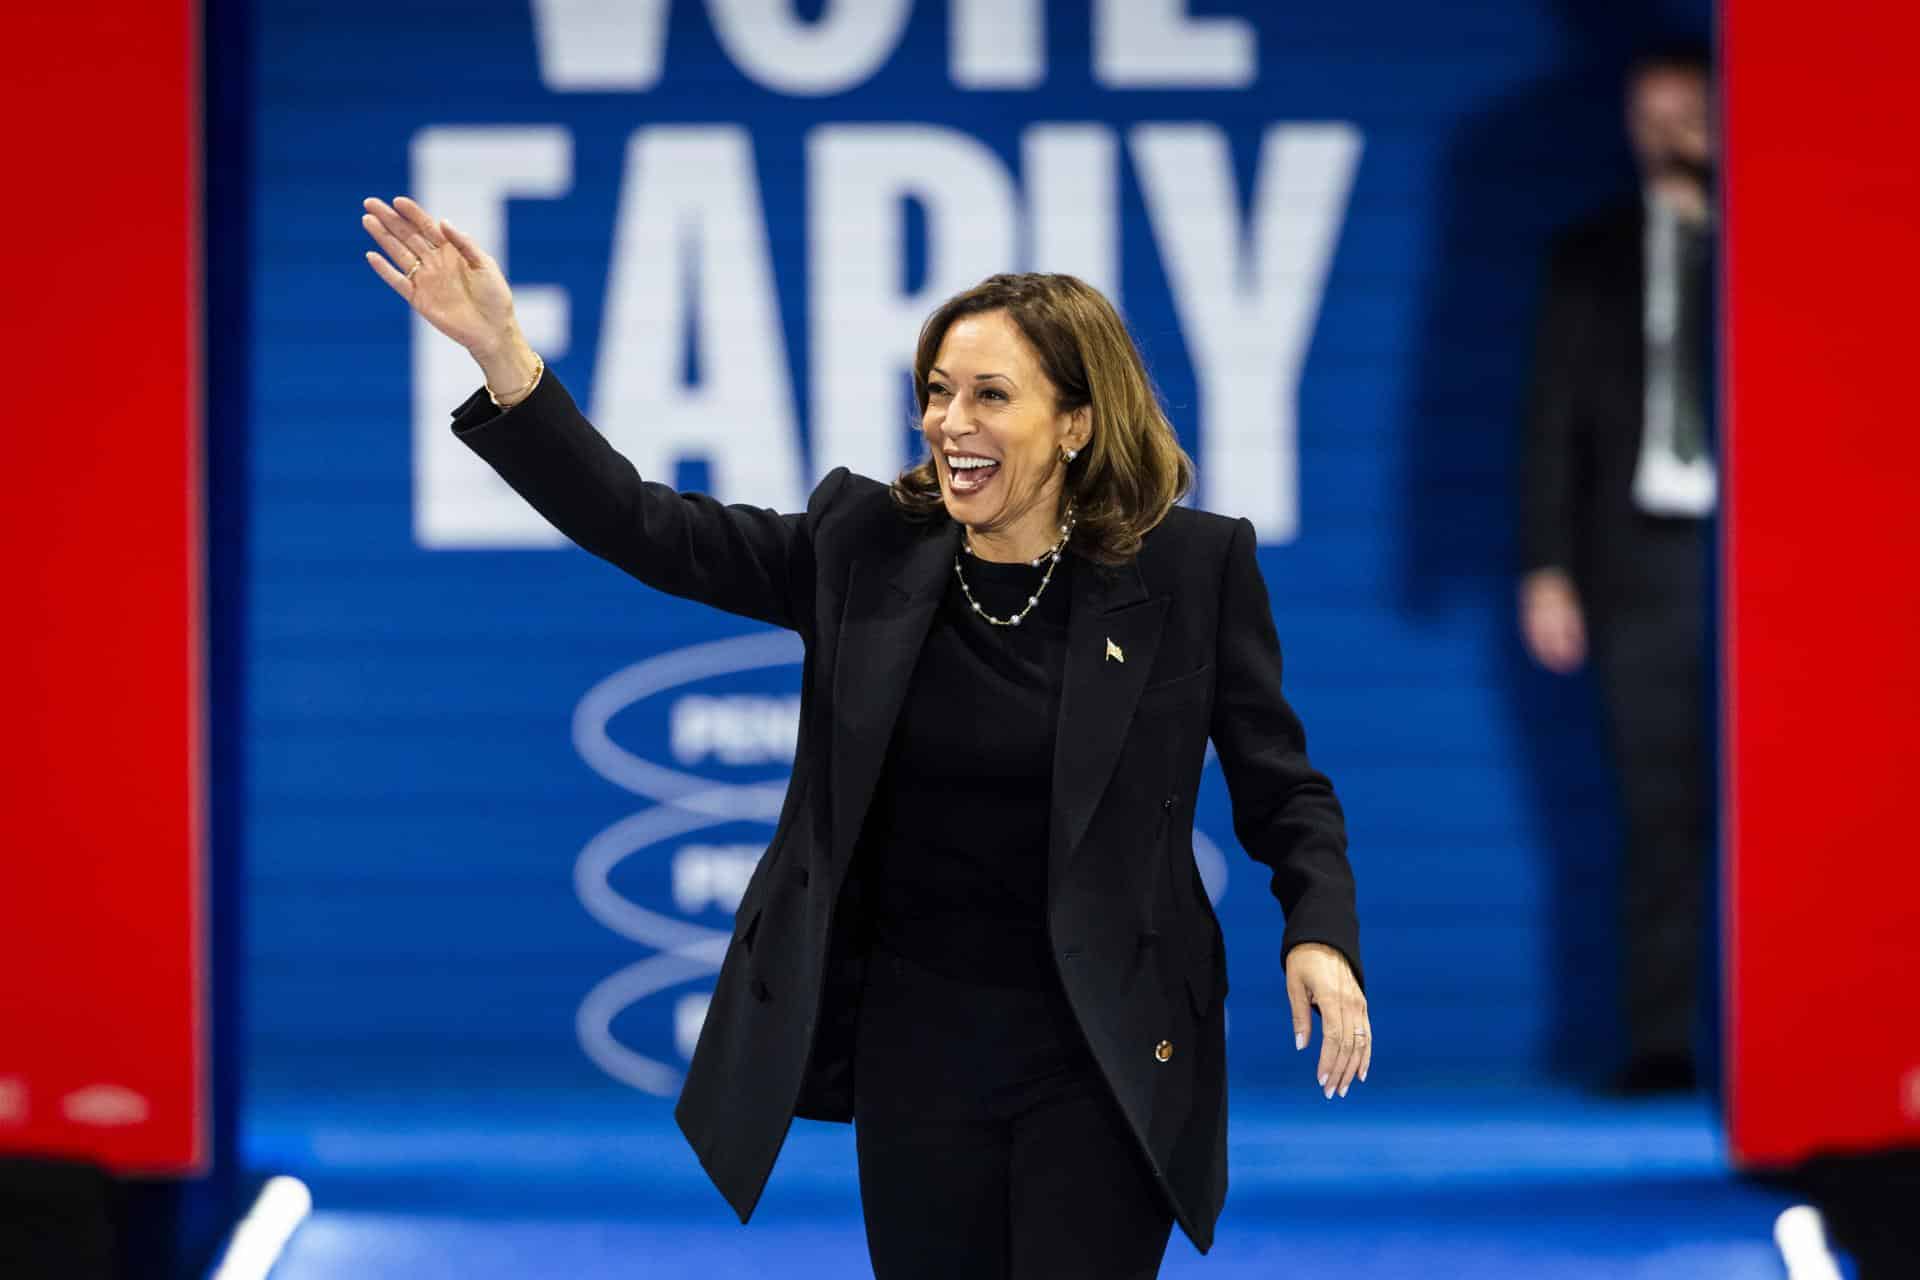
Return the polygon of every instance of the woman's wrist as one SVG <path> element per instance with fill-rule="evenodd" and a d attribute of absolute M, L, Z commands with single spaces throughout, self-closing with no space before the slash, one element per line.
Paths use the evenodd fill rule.
<path fill-rule="evenodd" d="M 544 362 L 536 353 L 533 371 L 526 381 L 516 388 L 503 392 L 498 392 L 492 387 L 488 386 L 488 394 L 495 406 L 502 410 L 510 409 L 531 396 L 544 372 Z"/>
<path fill-rule="evenodd" d="M 516 327 L 499 341 L 484 348 L 471 348 L 470 353 L 482 369 L 488 390 L 498 404 L 509 406 L 528 394 L 542 363 Z"/>

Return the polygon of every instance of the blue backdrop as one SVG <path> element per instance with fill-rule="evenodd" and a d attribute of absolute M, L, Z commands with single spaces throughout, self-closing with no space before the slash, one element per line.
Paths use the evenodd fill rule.
<path fill-rule="evenodd" d="M 466 355 L 423 328 L 361 261 L 360 198 L 408 193 L 479 237 L 507 266 L 531 340 L 642 472 L 790 511 L 834 464 L 885 475 L 910 457 L 902 371 L 914 324 L 939 296 L 996 268 L 1073 269 L 1115 292 L 1201 470 L 1198 504 L 1255 519 L 1294 702 L 1349 812 L 1381 1072 L 1485 1079 L 1597 1067 L 1612 1048 L 1612 816 L 1586 688 L 1530 672 L 1512 628 L 1513 471 L 1538 257 L 1552 228 L 1624 184 L 1617 77 L 1625 54 L 1657 24 L 1704 24 L 1704 5 L 1481 0 L 1461 4 L 911 0 L 302 4 L 273 0 L 255 14 L 245 646 L 244 836 L 249 862 L 248 1062 L 255 1089 L 390 1092 L 511 1088 L 602 1096 L 674 1092 L 739 890 L 772 825 L 797 709 L 797 640 L 648 590 L 557 539 L 446 432 L 447 414 L 480 380 Z M 1231 1068 L 1245 1084 L 1307 1076 L 1291 1049 L 1277 949 L 1281 919 L 1259 868 L 1237 850 L 1219 770 L 1209 767 L 1195 837 L 1229 939 Z"/>

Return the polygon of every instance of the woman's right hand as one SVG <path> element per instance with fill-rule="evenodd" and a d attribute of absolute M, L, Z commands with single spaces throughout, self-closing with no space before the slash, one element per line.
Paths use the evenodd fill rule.
<path fill-rule="evenodd" d="M 366 256 L 372 268 L 430 324 L 473 354 L 485 366 L 492 357 L 514 346 L 520 334 L 514 314 L 510 287 L 498 263 L 462 232 L 442 220 L 436 220 L 410 198 L 398 196 L 391 207 L 376 197 L 364 200 L 363 226 L 385 254 L 368 251 Z"/>

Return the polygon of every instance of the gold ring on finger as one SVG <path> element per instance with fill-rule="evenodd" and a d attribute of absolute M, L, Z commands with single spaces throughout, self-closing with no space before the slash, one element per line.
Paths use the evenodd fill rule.
<path fill-rule="evenodd" d="M 413 274 L 419 270 L 424 264 L 424 258 L 417 258 L 414 264 L 409 268 L 405 274 L 405 278 L 410 280 Z"/>

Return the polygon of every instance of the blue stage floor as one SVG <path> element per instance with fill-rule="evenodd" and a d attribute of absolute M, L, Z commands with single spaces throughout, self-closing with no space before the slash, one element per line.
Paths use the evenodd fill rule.
<path fill-rule="evenodd" d="M 1786 1274 L 1770 1240 L 1772 1220 L 1789 1201 L 1732 1178 L 1706 1102 L 1612 1103 L 1549 1090 L 1382 1089 L 1376 1081 L 1342 1102 L 1236 1094 L 1232 1123 L 1231 1190 L 1214 1252 L 1201 1259 L 1176 1231 L 1163 1275 L 1229 1280 L 1295 1275 L 1360 1280 L 1430 1276 L 1778 1280 Z M 742 1228 L 711 1189 L 658 1101 L 588 1104 L 514 1095 L 457 1101 L 315 1105 L 256 1101 L 250 1112 L 249 1160 L 260 1173 L 291 1172 L 312 1186 L 316 1211 L 273 1273 L 275 1280 L 505 1280 L 509 1277 L 613 1278 L 854 1277 L 867 1273 L 848 1127 L 797 1122 L 754 1222 Z"/>

